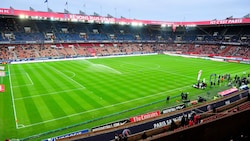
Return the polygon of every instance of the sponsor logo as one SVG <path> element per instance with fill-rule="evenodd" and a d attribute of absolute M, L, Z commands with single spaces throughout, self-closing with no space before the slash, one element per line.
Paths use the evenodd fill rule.
<path fill-rule="evenodd" d="M 129 122 L 129 121 L 127 118 L 126 120 L 116 121 L 118 122 L 111 123 L 96 127 L 95 127 L 90 130 L 94 132 L 95 131 L 97 131 L 107 129 L 119 126 L 123 125 Z"/>
<path fill-rule="evenodd" d="M 145 114 L 133 117 L 130 118 L 130 122 L 136 122 L 151 118 L 160 116 L 160 111 L 158 111 L 160 110 L 156 111 Z"/>
<path fill-rule="evenodd" d="M 210 21 L 210 24 L 232 24 L 239 23 L 243 23 L 243 21 L 240 17 L 240 19 L 235 19 L 221 20 L 214 20 Z"/>
<path fill-rule="evenodd" d="M 162 112 L 160 113 L 164 114 L 178 110 L 184 109 L 185 108 L 185 104 L 180 104 L 182 105 L 179 105 L 175 107 L 170 108 L 162 110 Z"/>
<path fill-rule="evenodd" d="M 74 132 L 67 134 L 55 137 L 53 137 L 42 141 L 55 141 L 59 139 L 62 139 L 71 137 L 83 134 L 89 132 L 89 130 L 87 129 L 83 130 L 75 132 Z"/>

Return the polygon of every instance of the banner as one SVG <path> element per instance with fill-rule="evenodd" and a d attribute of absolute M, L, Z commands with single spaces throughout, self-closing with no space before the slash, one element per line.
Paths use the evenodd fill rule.
<path fill-rule="evenodd" d="M 160 111 L 158 111 L 160 110 L 148 113 L 133 117 L 130 118 L 130 122 L 136 122 L 151 118 L 160 116 Z"/>
<path fill-rule="evenodd" d="M 219 95 L 224 96 L 228 96 L 226 95 L 232 94 L 238 91 L 238 89 L 236 88 L 231 88 L 229 89 L 228 89 L 218 93 Z"/>
<path fill-rule="evenodd" d="M 0 87 L 0 92 L 4 92 L 5 90 L 5 88 L 3 84 L 1 84 Z"/>
<path fill-rule="evenodd" d="M 4 66 L 0 66 L 0 70 L 4 70 L 5 67 Z"/>
<path fill-rule="evenodd" d="M 89 132 L 89 130 L 88 129 L 84 129 L 84 130 L 74 132 L 59 136 L 55 137 L 53 137 L 42 141 L 54 141 L 62 139 L 68 138 L 79 135 Z"/>
<path fill-rule="evenodd" d="M 95 131 L 103 130 L 115 127 L 123 125 L 130 122 L 129 119 L 124 119 L 126 120 L 122 120 L 107 124 L 100 126 L 94 127 L 90 130 L 94 132 Z"/>
<path fill-rule="evenodd" d="M 7 75 L 6 74 L 5 71 L 0 71 L 0 77 L 3 76 Z"/>
<path fill-rule="evenodd" d="M 184 109 L 186 107 L 185 104 L 181 104 L 170 108 L 164 109 L 163 109 L 161 113 L 164 114 L 178 110 Z"/>

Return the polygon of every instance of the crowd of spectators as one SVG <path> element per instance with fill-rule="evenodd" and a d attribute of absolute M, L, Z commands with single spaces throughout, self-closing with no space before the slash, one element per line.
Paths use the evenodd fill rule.
<path fill-rule="evenodd" d="M 249 47 L 245 46 L 235 46 L 227 45 L 229 46 L 209 45 L 185 44 L 166 44 L 144 43 L 145 44 L 137 43 L 87 43 L 88 44 L 80 43 L 75 43 L 73 44 L 30 44 L 0 45 L 0 60 L 22 60 L 40 58 L 69 57 L 79 57 L 102 56 L 119 55 L 138 54 L 157 53 L 161 53 L 165 51 L 179 54 L 183 54 L 203 56 L 212 56 L 216 55 L 221 56 L 229 56 L 245 58 L 250 58 L 250 51 Z"/>

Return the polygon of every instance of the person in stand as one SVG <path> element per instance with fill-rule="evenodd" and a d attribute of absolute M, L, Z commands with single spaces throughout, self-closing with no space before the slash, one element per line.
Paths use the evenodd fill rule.
<path fill-rule="evenodd" d="M 131 133 L 129 129 L 124 129 L 122 133 L 122 134 L 124 138 L 124 140 L 127 139 L 128 135 L 132 134 Z"/>
<path fill-rule="evenodd" d="M 190 119 L 188 124 L 189 126 L 193 126 L 193 124 L 194 124 L 192 119 Z"/>
<path fill-rule="evenodd" d="M 182 127 L 185 126 L 186 120 L 184 114 L 181 119 L 181 125 Z"/>
<path fill-rule="evenodd" d="M 201 115 L 197 115 L 197 123 L 199 124 L 201 121 Z"/>
<path fill-rule="evenodd" d="M 172 131 L 177 128 L 177 126 L 173 119 L 172 118 L 170 127 Z"/>
<path fill-rule="evenodd" d="M 198 121 L 196 113 L 194 116 L 194 121 L 193 119 L 194 123 L 195 125 L 196 123 L 197 125 Z"/>
<path fill-rule="evenodd" d="M 145 131 L 144 131 L 142 135 L 142 139 L 145 140 L 147 137 L 147 135 Z"/>
<path fill-rule="evenodd" d="M 115 140 L 115 141 L 119 141 L 120 139 L 119 140 L 119 136 L 116 132 L 115 134 L 115 138 L 114 136 Z"/>
<path fill-rule="evenodd" d="M 185 117 L 185 123 L 186 121 L 185 125 L 189 125 L 189 119 L 187 114 Z"/>

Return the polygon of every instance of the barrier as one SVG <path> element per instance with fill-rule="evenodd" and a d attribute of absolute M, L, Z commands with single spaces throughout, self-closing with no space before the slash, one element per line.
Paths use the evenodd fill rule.
<path fill-rule="evenodd" d="M 74 136 L 81 135 L 90 131 L 88 129 L 84 129 L 84 130 L 74 132 L 59 136 L 50 138 L 42 141 L 55 141 L 60 139 L 69 138 Z"/>
<path fill-rule="evenodd" d="M 66 127 L 53 130 L 51 130 L 47 132 L 42 133 L 34 135 L 24 138 L 23 138 L 19 140 L 25 141 L 23 140 L 28 140 L 43 136 L 53 133 L 67 129 L 72 128 L 86 124 L 97 121 L 98 120 L 100 120 L 108 118 L 113 116 L 120 115 L 120 114 L 128 112 L 128 111 L 132 111 L 136 109 L 145 107 L 149 105 L 155 104 L 157 103 L 162 102 L 165 100 L 161 100 L 154 102 L 145 104 L 145 105 L 140 106 L 130 109 L 119 112 L 109 115 L 103 117 L 90 120 L 76 124 L 75 125 L 67 126 Z M 105 125 L 100 125 L 103 126 Z M 87 132 L 86 134 L 88 134 Z"/>
<path fill-rule="evenodd" d="M 226 96 L 238 91 L 238 89 L 236 88 L 231 88 L 229 89 L 228 89 L 218 93 L 218 94 L 222 96 Z"/>

